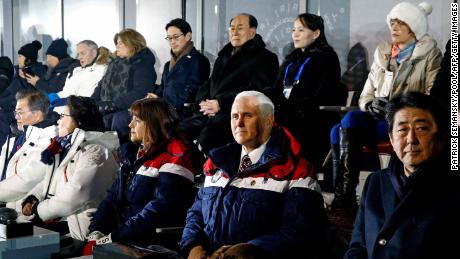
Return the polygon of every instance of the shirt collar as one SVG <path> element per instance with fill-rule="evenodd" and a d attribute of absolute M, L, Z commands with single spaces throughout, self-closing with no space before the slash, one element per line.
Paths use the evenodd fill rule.
<path fill-rule="evenodd" d="M 247 154 L 251 160 L 252 164 L 254 164 L 258 162 L 266 148 L 266 146 L 270 138 L 268 138 L 264 143 L 257 148 L 248 153 L 246 151 L 244 147 L 245 146 L 242 146 L 240 160 L 241 162 L 242 157 Z"/>

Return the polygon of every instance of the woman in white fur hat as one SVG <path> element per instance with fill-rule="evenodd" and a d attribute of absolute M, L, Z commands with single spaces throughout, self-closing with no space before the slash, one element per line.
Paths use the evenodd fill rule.
<path fill-rule="evenodd" d="M 348 219 L 352 225 L 357 206 L 355 189 L 359 181 L 360 153 L 363 146 L 374 148 L 377 143 L 388 141 L 388 128 L 383 119 L 385 112 L 385 104 L 394 97 L 410 91 L 420 92 L 429 94 L 440 66 L 442 55 L 435 40 L 427 34 L 428 26 L 427 16 L 432 12 L 431 4 L 425 2 L 417 5 L 403 1 L 392 8 L 387 16 L 386 20 L 390 30 L 391 41 L 381 43 L 375 51 L 373 64 L 359 101 L 360 110 L 347 113 L 339 124 L 333 127 L 331 131 L 331 141 L 333 160 L 333 172 L 335 176 L 335 199 L 332 206 L 332 212 L 333 218 Z"/>

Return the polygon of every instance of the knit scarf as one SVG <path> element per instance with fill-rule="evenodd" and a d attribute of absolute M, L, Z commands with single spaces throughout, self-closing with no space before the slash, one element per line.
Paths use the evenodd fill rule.
<path fill-rule="evenodd" d="M 102 101 L 113 101 L 121 95 L 127 92 L 128 88 L 129 72 L 131 66 L 130 62 L 128 58 L 117 58 L 110 63 L 106 73 L 102 78 L 99 84 L 100 84 L 101 88 L 100 93 L 100 97 Z"/>
<path fill-rule="evenodd" d="M 171 71 L 173 67 L 174 67 L 178 60 L 182 58 L 183 56 L 188 55 L 191 51 L 193 49 L 194 45 L 193 41 L 190 41 L 186 43 L 186 44 L 183 48 L 177 55 L 175 54 L 171 51 L 171 59 L 169 65 L 169 71 Z"/>
<path fill-rule="evenodd" d="M 402 63 L 402 62 L 407 60 L 410 59 L 415 47 L 415 41 L 414 43 L 410 43 L 406 48 L 402 50 L 398 48 L 399 47 L 395 44 L 392 46 L 391 57 L 395 59 L 398 64 Z"/>
<path fill-rule="evenodd" d="M 71 142 L 72 134 L 69 134 L 63 137 L 54 137 L 51 142 L 49 146 L 41 153 L 41 160 L 44 164 L 51 165 L 53 162 L 56 154 L 60 154 L 60 160 L 61 162 L 66 155 L 70 148 L 71 144 Z"/>

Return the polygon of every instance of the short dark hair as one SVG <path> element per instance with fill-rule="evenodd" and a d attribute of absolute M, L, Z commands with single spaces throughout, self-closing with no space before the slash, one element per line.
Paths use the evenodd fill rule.
<path fill-rule="evenodd" d="M 21 90 L 16 93 L 15 97 L 17 101 L 21 100 L 22 99 L 27 99 L 28 103 L 28 108 L 32 111 L 41 111 L 45 116 L 49 111 L 49 105 L 50 105 L 48 97 L 43 93 L 37 90 L 33 89 L 28 89 L 24 90 Z"/>
<path fill-rule="evenodd" d="M 257 28 L 258 26 L 258 22 L 256 18 L 252 15 L 248 13 L 240 13 L 231 18 L 229 25 L 231 25 L 232 20 L 233 22 L 234 17 L 241 16 L 247 16 L 249 19 L 249 27 L 252 28 Z"/>
<path fill-rule="evenodd" d="M 329 45 L 328 44 L 325 33 L 324 21 L 322 17 L 314 14 L 308 13 L 298 14 L 297 18 L 301 23 L 304 27 L 306 27 L 312 31 L 320 30 L 320 35 L 317 40 L 318 40 L 323 44 Z"/>
<path fill-rule="evenodd" d="M 130 108 L 130 113 L 145 122 L 145 128 L 143 144 L 152 146 L 150 145 L 161 144 L 164 140 L 165 142 L 170 135 L 177 135 L 179 118 L 177 113 L 172 105 L 160 98 L 146 98 L 135 101 Z"/>
<path fill-rule="evenodd" d="M 98 107 L 95 102 L 92 98 L 72 95 L 67 98 L 67 105 L 69 109 L 69 114 L 76 123 L 80 129 L 87 131 L 104 131 L 104 127 L 103 122 L 102 115 L 99 111 Z"/>
<path fill-rule="evenodd" d="M 393 128 L 394 124 L 394 117 L 397 112 L 405 108 L 416 108 L 424 110 L 431 114 L 437 126 L 438 132 L 438 136 L 442 137 L 446 137 L 448 133 L 448 129 L 449 121 L 447 114 L 440 104 L 432 97 L 422 93 L 418 92 L 409 92 L 391 99 L 385 108 L 386 112 L 385 118 L 389 126 L 389 131 L 391 132 Z"/>
<path fill-rule="evenodd" d="M 183 19 L 179 18 L 177 18 L 172 20 L 165 26 L 165 30 L 166 30 L 170 27 L 177 27 L 184 35 L 188 33 L 189 31 L 191 34 L 192 30 L 191 27 L 189 23 Z"/>

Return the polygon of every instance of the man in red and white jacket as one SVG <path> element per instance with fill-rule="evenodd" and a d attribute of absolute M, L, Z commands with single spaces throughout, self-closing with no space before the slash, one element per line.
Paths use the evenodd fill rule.
<path fill-rule="evenodd" d="M 300 145 L 287 130 L 280 126 L 274 125 L 274 106 L 270 99 L 261 93 L 254 91 L 246 91 L 237 95 L 231 109 L 231 125 L 233 136 L 236 142 L 211 151 L 204 168 L 206 176 L 204 185 L 200 190 L 192 207 L 188 212 L 186 226 L 180 243 L 182 251 L 190 258 L 201 258 L 205 256 L 234 256 L 243 258 L 293 258 L 289 256 L 304 254 L 316 254 L 321 244 L 321 238 L 328 223 L 324 210 L 319 185 L 315 179 L 311 164 L 302 157 Z"/>

